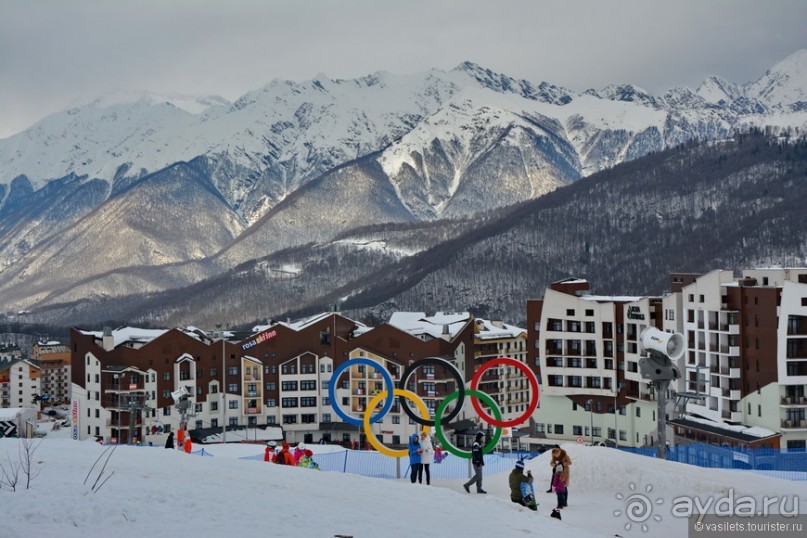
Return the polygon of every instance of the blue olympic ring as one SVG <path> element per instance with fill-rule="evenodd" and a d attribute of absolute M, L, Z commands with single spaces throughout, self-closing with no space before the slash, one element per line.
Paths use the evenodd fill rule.
<path fill-rule="evenodd" d="M 387 386 L 387 389 L 391 395 L 395 388 L 395 384 L 389 371 L 377 362 L 371 359 L 363 357 L 358 357 L 345 362 L 335 369 L 331 378 L 328 388 L 331 405 L 337 415 L 347 423 L 358 426 L 363 426 L 363 420 L 354 418 L 344 412 L 336 400 L 335 386 L 341 373 L 353 364 L 363 364 L 372 367 L 381 374 Z M 383 408 L 375 415 L 370 420 L 371 424 L 380 420 L 391 410 L 395 398 L 388 397 Z"/>

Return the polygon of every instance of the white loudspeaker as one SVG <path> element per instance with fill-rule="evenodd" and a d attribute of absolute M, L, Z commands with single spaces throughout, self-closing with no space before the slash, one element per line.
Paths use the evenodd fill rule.
<path fill-rule="evenodd" d="M 177 402 L 189 396 L 189 392 L 186 390 L 184 386 L 182 386 L 177 390 L 172 392 L 171 395 L 175 402 Z"/>
<path fill-rule="evenodd" d="M 647 350 L 652 350 L 657 351 L 667 356 L 672 360 L 676 360 L 684 354 L 685 348 L 683 336 L 679 333 L 668 333 L 657 329 L 653 327 L 647 327 L 642 332 L 640 338 L 641 347 Z"/>

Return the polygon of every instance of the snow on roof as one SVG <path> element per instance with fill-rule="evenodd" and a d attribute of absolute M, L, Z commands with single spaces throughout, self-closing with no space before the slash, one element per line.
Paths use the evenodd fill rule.
<path fill-rule="evenodd" d="M 520 328 L 509 324 L 501 323 L 501 327 L 494 324 L 493 321 L 480 318 L 477 318 L 476 321 L 479 331 L 475 336 L 479 339 L 483 340 L 507 338 L 514 338 L 527 332 L 526 329 Z"/>
<path fill-rule="evenodd" d="M 20 414 L 24 414 L 26 412 L 35 412 L 34 408 L 21 408 L 18 407 L 14 408 L 0 408 L 0 420 L 16 420 Z"/>
<path fill-rule="evenodd" d="M 470 313 L 466 312 L 438 312 L 432 316 L 428 316 L 423 312 L 396 312 L 392 314 L 388 323 L 392 326 L 416 336 L 427 334 L 435 338 L 441 337 L 444 333 L 444 328 L 448 330 L 448 333 L 451 338 L 455 337 L 471 317 Z"/>
<path fill-rule="evenodd" d="M 633 302 L 640 301 L 644 297 L 638 296 L 614 296 L 592 295 L 583 295 L 581 299 L 590 301 L 599 302 Z"/>
<path fill-rule="evenodd" d="M 684 416 L 685 420 L 700 423 L 711 427 L 725 430 L 761 438 L 769 437 L 777 434 L 778 433 L 758 426 L 751 427 L 742 425 L 733 425 L 693 416 Z"/>
<path fill-rule="evenodd" d="M 286 322 L 274 321 L 268 324 L 257 325 L 252 327 L 252 332 L 255 334 L 262 332 L 272 327 L 281 326 L 287 327 L 296 331 L 301 330 L 331 315 L 342 315 L 332 312 L 323 312 L 313 316 L 299 320 Z M 363 323 L 347 318 L 344 319 L 349 319 L 358 326 L 357 330 L 364 329 L 370 330 Z"/>
<path fill-rule="evenodd" d="M 126 326 L 114 329 L 110 332 L 113 337 L 113 345 L 116 347 L 128 341 L 136 341 L 146 343 L 152 341 L 169 331 L 165 329 L 146 329 Z M 81 331 L 83 334 L 92 336 L 99 339 L 103 338 L 103 331 Z"/>

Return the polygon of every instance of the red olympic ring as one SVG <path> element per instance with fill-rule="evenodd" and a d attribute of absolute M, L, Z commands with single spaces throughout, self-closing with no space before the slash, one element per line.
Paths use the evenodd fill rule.
<path fill-rule="evenodd" d="M 478 398 L 471 398 L 473 407 L 481 418 L 486 422 L 494 426 L 501 427 L 511 427 L 526 422 L 536 409 L 539 401 L 539 386 L 536 376 L 528 366 L 514 359 L 506 357 L 500 357 L 483 364 L 473 377 L 470 386 L 471 390 L 476 390 L 483 374 L 486 370 L 495 366 L 506 364 L 515 367 L 524 373 L 533 386 L 531 400 L 529 406 L 525 412 L 517 418 L 508 421 L 498 420 L 490 416 L 482 409 Z"/>

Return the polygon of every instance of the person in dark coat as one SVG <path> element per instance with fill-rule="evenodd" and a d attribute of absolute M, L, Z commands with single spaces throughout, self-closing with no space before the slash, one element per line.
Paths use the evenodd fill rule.
<path fill-rule="evenodd" d="M 476 484 L 476 492 L 480 494 L 484 494 L 488 493 L 482 488 L 483 469 L 484 465 L 483 452 L 484 432 L 478 432 L 475 437 L 471 452 L 472 456 L 471 460 L 475 473 L 473 477 L 467 482 L 463 486 L 466 492 L 470 493 L 470 486 Z"/>
<path fill-rule="evenodd" d="M 508 478 L 510 490 L 510 497 L 512 502 L 527 506 L 527 503 L 525 502 L 521 488 L 521 484 L 524 483 L 533 484 L 532 472 L 528 470 L 526 474 L 524 472 L 524 464 L 523 460 L 518 460 L 515 465 Z"/>
<path fill-rule="evenodd" d="M 165 444 L 164 448 L 169 449 L 173 449 L 174 447 L 174 433 L 170 432 L 165 443 Z"/>
<path fill-rule="evenodd" d="M 408 444 L 408 448 L 411 472 L 410 479 L 412 483 L 418 482 L 422 483 L 421 447 L 418 434 L 416 433 L 410 436 L 410 440 Z"/>

